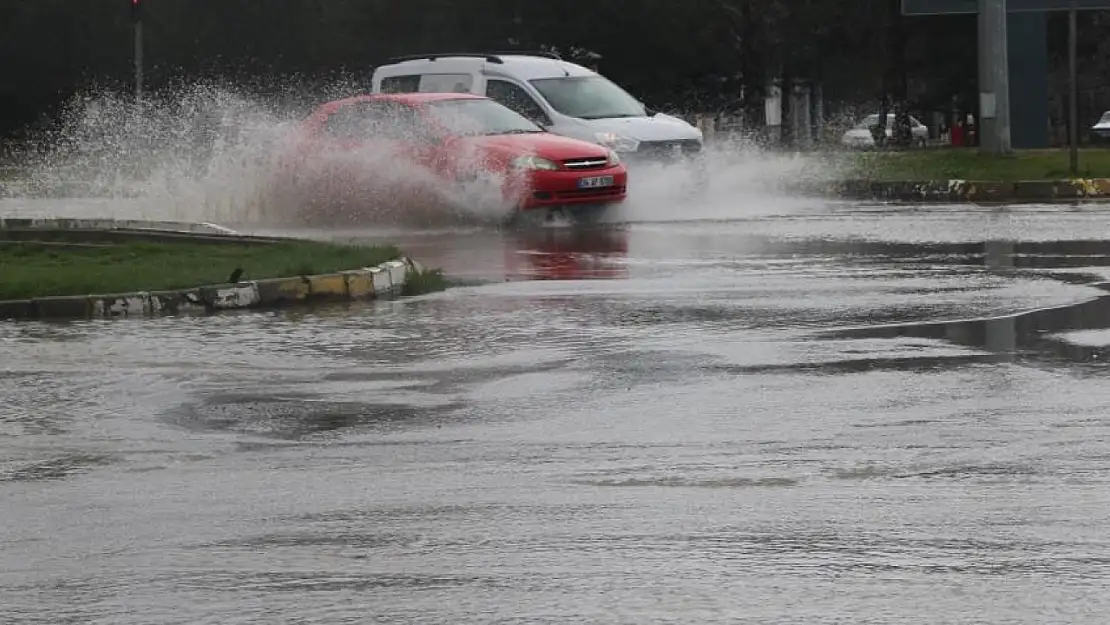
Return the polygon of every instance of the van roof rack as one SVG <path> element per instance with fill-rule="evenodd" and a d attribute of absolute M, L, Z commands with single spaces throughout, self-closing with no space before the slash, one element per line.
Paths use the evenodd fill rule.
<path fill-rule="evenodd" d="M 501 56 L 512 55 L 538 56 L 556 60 L 563 60 L 558 54 L 544 51 L 529 51 L 521 50 L 519 51 L 477 52 L 461 52 L 439 53 L 414 54 L 391 57 L 388 62 L 397 63 L 412 60 L 429 60 L 433 61 L 439 58 L 455 57 L 480 58 L 492 63 L 503 64 L 504 62 Z"/>
<path fill-rule="evenodd" d="M 504 63 L 501 59 L 495 55 L 487 53 L 458 52 L 452 53 L 442 53 L 414 54 L 391 57 L 388 61 L 395 63 L 412 60 L 435 60 L 439 58 L 452 57 L 482 58 L 489 62 L 496 63 Z"/>
<path fill-rule="evenodd" d="M 493 55 L 502 56 L 518 55 L 523 56 L 533 56 L 546 58 L 556 60 L 563 60 L 561 56 L 556 53 L 539 50 L 510 50 L 506 51 L 499 51 L 488 53 Z"/>

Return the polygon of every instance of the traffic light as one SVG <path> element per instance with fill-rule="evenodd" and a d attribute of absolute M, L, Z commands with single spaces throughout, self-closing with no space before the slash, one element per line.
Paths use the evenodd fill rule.
<path fill-rule="evenodd" d="M 131 17 L 133 22 L 137 22 L 141 20 L 141 4 L 142 0 L 129 0 L 131 13 Z"/>

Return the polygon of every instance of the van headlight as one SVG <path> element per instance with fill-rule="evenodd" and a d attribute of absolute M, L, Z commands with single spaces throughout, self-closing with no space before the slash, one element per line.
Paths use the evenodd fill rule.
<path fill-rule="evenodd" d="M 610 149 L 608 152 L 607 161 L 607 165 L 611 167 L 618 165 L 622 162 L 621 161 L 620 157 L 616 151 Z"/>
<path fill-rule="evenodd" d="M 515 157 L 511 162 L 511 166 L 516 169 L 553 171 L 558 170 L 558 166 L 554 161 L 533 155 Z"/>
<path fill-rule="evenodd" d="M 619 152 L 633 152 L 637 150 L 640 142 L 634 139 L 628 138 L 613 132 L 600 132 L 595 134 L 595 138 L 598 143 L 609 148 Z"/>

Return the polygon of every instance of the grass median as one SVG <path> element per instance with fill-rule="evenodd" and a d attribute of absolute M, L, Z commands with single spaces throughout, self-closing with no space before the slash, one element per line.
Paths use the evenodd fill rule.
<path fill-rule="evenodd" d="M 246 245 L 186 242 L 139 242 L 115 244 L 64 244 L 33 242 L 0 242 L 0 300 L 28 299 L 38 297 L 182 289 L 229 282 L 233 274 L 240 269 L 239 281 L 328 273 L 371 266 L 400 257 L 399 250 L 391 246 L 372 247 L 334 244 L 310 241 Z"/>
<path fill-rule="evenodd" d="M 940 148 L 900 151 L 875 151 L 843 155 L 840 161 L 840 177 L 881 181 L 918 181 L 960 179 L 965 180 L 1010 182 L 1015 181 L 1061 180 L 1070 179 L 1069 152 L 1065 149 L 1015 151 L 1012 155 L 1000 156 L 983 153 L 973 148 Z M 1110 148 L 1087 148 L 1079 151 L 1079 177 L 1084 178 L 1110 178 Z"/>

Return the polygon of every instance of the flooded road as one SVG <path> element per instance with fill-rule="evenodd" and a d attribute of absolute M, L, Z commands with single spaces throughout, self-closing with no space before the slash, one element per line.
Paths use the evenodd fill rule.
<path fill-rule="evenodd" d="M 412 300 L 197 318 L 0 326 L 0 623 L 883 623 L 1103 623 L 1110 604 L 1110 304 L 1104 282 L 1110 274 L 1110 212 L 1101 206 L 899 207 L 811 204 L 721 221 L 650 222 L 528 232 L 313 232 L 320 238 L 390 240 L 429 265 L 445 267 L 464 286 Z"/>

